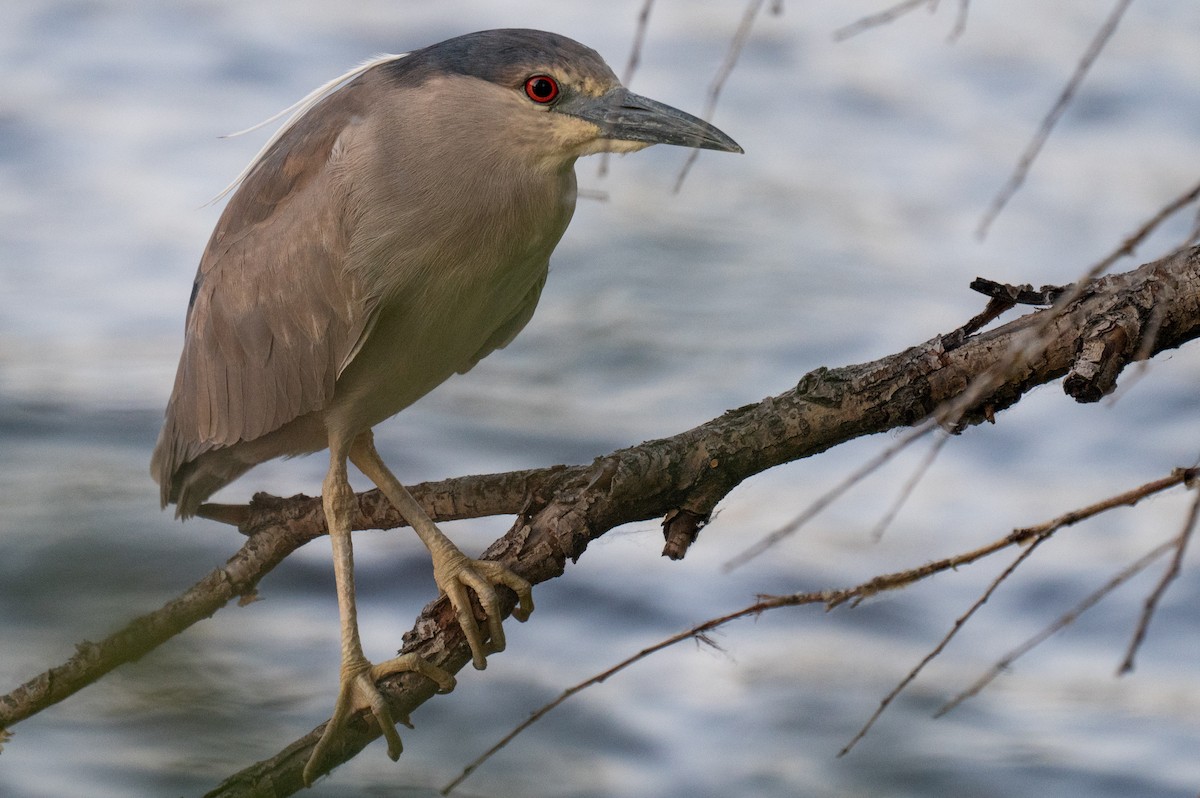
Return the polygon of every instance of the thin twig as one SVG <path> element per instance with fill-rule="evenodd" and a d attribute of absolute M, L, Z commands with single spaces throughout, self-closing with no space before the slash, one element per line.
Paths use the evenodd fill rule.
<path fill-rule="evenodd" d="M 968 620 L 987 602 L 998 587 L 1052 534 L 1048 532 L 1037 536 L 991 584 L 963 615 L 956 619 L 952 627 L 941 640 L 882 700 L 874 712 L 854 736 L 838 753 L 838 758 L 846 755 L 869 731 L 877 720 L 897 696 L 916 678 L 926 665 L 939 655 Z"/>
<path fill-rule="evenodd" d="M 955 24 L 947 39 L 948 43 L 954 43 L 965 33 L 970 5 L 970 0 L 960 0 L 957 14 Z"/>
<path fill-rule="evenodd" d="M 1118 260 L 1133 253 L 1140 244 L 1164 222 L 1200 198 L 1200 181 L 1198 183 L 1164 205 L 1139 228 L 1125 240 L 1103 260 L 1093 268 L 1093 271 L 1105 271 Z M 1185 240 L 1171 252 L 1176 254 L 1186 251 L 1193 246 L 1193 240 Z M 1198 217 L 1192 238 L 1200 234 L 1200 217 Z"/>
<path fill-rule="evenodd" d="M 654 0 L 645 0 L 638 16 L 633 45 L 624 71 L 623 82 L 627 85 L 632 79 L 640 62 L 640 57 L 648 27 L 650 15 L 654 4 Z"/>
<path fill-rule="evenodd" d="M 1013 534 L 1024 539 L 1032 538 L 1032 542 L 1000 576 L 996 578 L 985 592 L 964 615 L 957 619 L 951 629 L 939 643 L 881 702 L 878 708 L 854 737 L 837 755 L 842 756 L 849 752 L 857 742 L 863 738 L 876 721 L 900 692 L 919 675 L 922 669 L 940 653 L 970 617 L 988 600 L 998 586 L 1044 541 L 1060 529 L 1077 523 L 1121 506 L 1132 506 L 1145 498 L 1195 478 L 1197 471 L 1193 469 L 1178 469 L 1167 477 L 1144 484 L 1134 489 L 1079 509 L 1061 515 L 1041 525 L 1014 530 Z"/>
<path fill-rule="evenodd" d="M 1200 491 L 1198 491 L 1184 524 L 1174 542 L 1175 554 L 1169 566 L 1154 589 L 1145 601 L 1142 614 L 1129 645 L 1125 657 L 1117 671 L 1118 675 L 1123 675 L 1132 671 L 1136 654 L 1145 638 L 1151 620 L 1161 598 L 1169 585 L 1179 574 L 1187 545 L 1193 534 L 1200 511 Z"/>
<path fill-rule="evenodd" d="M 655 653 L 685 640 L 694 638 L 709 645 L 716 645 L 707 637 L 707 633 L 734 620 L 751 615 L 755 615 L 772 608 L 769 602 L 763 601 L 727 615 L 712 619 L 642 650 L 605 671 L 564 690 L 557 698 L 532 712 L 528 718 L 512 730 L 486 751 L 466 766 L 460 774 L 440 790 L 441 795 L 448 795 L 480 766 L 503 748 L 517 736 L 558 706 L 574 695 L 591 686 L 601 683 L 622 670 Z M 814 602 L 822 601 L 821 594 L 810 594 Z"/>
<path fill-rule="evenodd" d="M 641 54 L 648 29 L 650 15 L 654 4 L 654 0 L 644 0 L 643 5 L 638 15 L 634 38 L 629 57 L 622 76 L 622 85 L 630 86 L 640 62 Z M 600 159 L 598 169 L 598 177 L 604 177 L 607 173 L 611 153 L 605 152 Z"/>
<path fill-rule="evenodd" d="M 1018 161 L 1017 165 L 1008 180 L 995 197 L 983 217 L 976 231 L 977 238 L 984 239 L 992 223 L 1023 183 L 1032 165 L 1058 121 L 1074 97 L 1092 65 L 1115 31 L 1132 0 L 1118 0 L 1108 17 L 1097 32 L 1078 64 L 1074 73 L 1062 91 Z"/>
<path fill-rule="evenodd" d="M 1146 498 L 1182 484 L 1186 484 L 1200 477 L 1200 467 L 1175 468 L 1170 475 L 1144 484 L 1138 487 L 1087 506 L 1061 515 L 1050 521 L 1038 526 L 1023 528 L 1014 532 L 1027 538 L 1051 533 L 1060 528 L 1073 525 L 1115 508 L 1125 506 L 1133 507 Z"/>
<path fill-rule="evenodd" d="M 1086 282 L 1093 279 L 1106 271 L 1120 259 L 1134 254 L 1137 247 L 1163 223 L 1183 208 L 1200 199 L 1200 181 L 1198 183 L 1165 205 L 1131 234 L 1114 250 L 1093 266 L 1085 277 Z M 1166 257 L 1182 253 L 1194 244 L 1189 240 L 1184 242 Z M 1200 218 L 1195 233 L 1200 236 Z M 1081 284 L 1077 281 L 1076 286 Z"/>
<path fill-rule="evenodd" d="M 853 599 L 869 597 L 884 591 L 897 589 L 938 573 L 959 568 L 1002 549 L 1020 542 L 1007 536 L 983 547 L 913 569 L 879 576 L 852 588 L 792 594 L 780 596 L 760 596 L 757 602 L 734 612 L 709 620 L 643 649 L 606 670 L 566 689 L 555 699 L 532 712 L 530 716 L 468 765 L 457 777 L 442 788 L 441 793 L 447 795 L 480 766 L 530 726 L 570 698 L 588 687 L 598 684 L 643 659 L 685 640 L 698 638 L 737 619 L 758 615 L 766 611 L 783 607 L 822 604 L 831 609 Z"/>
<path fill-rule="evenodd" d="M 442 795 L 448 794 L 480 766 L 530 726 L 569 698 L 590 686 L 600 683 L 642 659 L 685 640 L 698 638 L 733 621 L 783 607 L 824 604 L 828 611 L 848 602 L 858 603 L 882 592 L 899 589 L 936 574 L 958 569 L 1011 546 L 1031 544 L 994 584 L 971 612 L 984 602 L 1000 581 L 1027 557 L 1031 550 L 1058 530 L 1115 507 L 1134 505 L 1143 498 L 1196 478 L 1200 469 L 1175 469 L 1171 475 L 1102 501 L 1061 515 L 1040 525 L 1016 529 L 1004 536 L 973 550 L 907 570 L 881 575 L 850 588 L 781 595 L 760 595 L 756 603 L 726 615 L 711 619 L 644 649 L 602 672 L 564 690 L 557 698 L 539 708 L 498 742 L 464 768 L 462 772 L 442 789 Z"/>
<path fill-rule="evenodd" d="M 865 16 L 850 24 L 834 31 L 834 41 L 843 41 L 867 30 L 887 24 L 923 5 L 929 5 L 931 13 L 935 13 L 938 5 L 939 0 L 905 0 L 874 14 Z"/>
<path fill-rule="evenodd" d="M 951 435 L 943 431 L 938 434 L 926 454 L 900 490 L 893 503 L 871 532 L 871 537 L 875 542 L 879 542 L 884 534 L 935 461 Z"/>
<path fill-rule="evenodd" d="M 749 0 L 741 21 L 732 41 L 724 61 L 710 85 L 705 109 L 702 118 L 706 121 L 711 121 L 722 89 L 731 74 L 748 39 L 755 19 L 764 4 L 764 0 Z M 699 149 L 691 149 L 677 178 L 673 191 L 678 193 L 691 167 L 699 155 Z"/>
<path fill-rule="evenodd" d="M 1170 540 L 1156 547 L 1123 570 L 1050 625 L 1002 657 L 994 666 L 967 689 L 957 695 L 934 713 L 933 718 L 942 717 L 966 700 L 978 694 L 1016 660 L 1070 624 L 1118 587 L 1143 570 L 1176 545 L 1176 540 Z"/>
<path fill-rule="evenodd" d="M 755 543 L 727 561 L 723 566 L 724 572 L 730 572 L 761 554 L 801 528 L 850 489 L 887 463 L 914 441 L 938 428 L 931 420 L 927 420 L 909 431 L 897 441 L 868 461 L 814 501 L 802 512 L 786 524 L 765 536 Z"/>

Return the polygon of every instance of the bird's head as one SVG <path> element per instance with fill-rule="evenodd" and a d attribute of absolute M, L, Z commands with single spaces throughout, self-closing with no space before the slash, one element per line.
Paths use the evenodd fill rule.
<path fill-rule="evenodd" d="M 443 80 L 460 88 L 446 91 L 449 97 L 476 102 L 475 122 L 492 127 L 506 139 L 506 145 L 570 159 L 601 152 L 632 152 L 657 143 L 742 153 L 740 145 L 713 125 L 680 110 L 627 90 L 597 52 L 564 36 L 534 30 L 506 29 L 483 31 L 460 36 L 420 50 L 395 63 L 394 68 L 409 80 Z M 461 77 L 477 82 L 472 89 L 462 88 Z"/>

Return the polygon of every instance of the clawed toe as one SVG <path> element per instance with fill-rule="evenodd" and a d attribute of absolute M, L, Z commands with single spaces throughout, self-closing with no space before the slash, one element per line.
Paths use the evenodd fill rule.
<path fill-rule="evenodd" d="M 525 621 L 534 609 L 530 583 L 496 561 L 470 559 L 454 547 L 450 546 L 434 554 L 434 576 L 439 588 L 450 600 L 471 650 L 474 668 L 481 670 L 486 669 L 486 655 L 505 650 L 506 640 L 501 621 L 500 601 L 494 586 L 502 585 L 511 589 L 518 595 L 518 604 L 512 614 L 520 621 Z M 486 616 L 488 639 L 486 644 L 471 607 L 468 588 L 477 596 Z"/>
<path fill-rule="evenodd" d="M 303 782 L 309 787 L 317 776 L 331 746 L 341 736 L 350 717 L 361 711 L 369 710 L 373 716 L 387 742 L 388 756 L 395 762 L 403 751 L 402 741 L 395 727 L 397 722 L 376 684 L 378 680 L 399 672 L 417 672 L 434 681 L 442 694 L 455 688 L 455 679 L 453 675 L 415 654 L 406 654 L 373 666 L 364 659 L 353 659 L 343 664 L 339 692 L 332 715 L 312 752 L 303 772 Z M 401 716 L 397 721 L 412 729 L 412 724 L 407 716 Z"/>

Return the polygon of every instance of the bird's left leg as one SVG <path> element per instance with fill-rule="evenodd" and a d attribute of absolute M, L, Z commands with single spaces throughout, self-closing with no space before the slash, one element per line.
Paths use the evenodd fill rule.
<path fill-rule="evenodd" d="M 486 667 L 486 654 L 504 650 L 505 642 L 498 597 L 493 585 L 503 584 L 517 593 L 519 603 L 512 613 L 519 621 L 525 621 L 534 609 L 530 584 L 498 562 L 468 558 L 443 534 L 415 500 L 384 464 L 373 445 L 373 434 L 369 431 L 358 436 L 352 444 L 349 455 L 351 462 L 375 483 L 426 545 L 432 556 L 434 577 L 440 591 L 448 596 L 471 648 L 474 667 L 481 670 Z M 485 645 L 470 603 L 467 587 L 475 592 L 487 616 L 489 645 Z"/>
<path fill-rule="evenodd" d="M 374 665 L 366 659 L 361 645 L 357 621 L 351 536 L 352 519 L 358 505 L 348 481 L 346 468 L 347 448 L 344 443 L 330 440 L 330 467 L 323 486 L 323 504 L 332 547 L 341 629 L 341 664 L 340 687 L 334 710 L 303 771 L 303 782 L 310 787 L 332 744 L 340 735 L 350 717 L 359 710 L 370 710 L 387 741 L 389 756 L 395 761 L 403 749 L 392 714 L 376 685 L 377 681 L 391 674 L 406 671 L 419 672 L 437 683 L 441 692 L 449 692 L 456 683 L 452 675 L 415 654 L 408 654 Z M 411 727 L 407 716 L 399 720 Z"/>

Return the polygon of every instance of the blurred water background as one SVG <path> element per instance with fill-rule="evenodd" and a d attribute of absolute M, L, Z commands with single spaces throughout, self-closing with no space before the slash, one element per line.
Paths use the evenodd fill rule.
<path fill-rule="evenodd" d="M 677 432 L 792 385 L 807 370 L 874 359 L 958 326 L 983 305 L 966 287 L 973 276 L 1036 284 L 1069 282 L 1195 179 L 1200 136 L 1200 4 L 1147 0 L 1135 2 L 1022 188 L 983 244 L 973 236 L 979 218 L 1111 7 L 1091 0 L 973 2 L 965 35 L 949 44 L 956 3 L 837 43 L 831 34 L 884 2 L 786 2 L 782 16 L 762 15 L 714 117 L 747 151 L 743 157 L 704 154 L 678 196 L 670 191 L 686 152 L 662 147 L 616 160 L 603 180 L 595 158 L 578 164 L 581 186 L 607 192 L 609 201 L 582 201 L 556 256 L 538 314 L 516 342 L 379 429 L 380 447 L 403 481 L 585 461 L 618 447 Z M 202 520 L 182 525 L 163 512 L 146 469 L 176 365 L 190 280 L 220 207 L 204 204 L 237 174 L 268 134 L 222 141 L 374 53 L 405 51 L 477 28 L 524 26 L 554 30 L 593 45 L 621 72 L 641 3 L 443 2 L 21 1 L 0 6 L 0 690 L 7 690 L 182 591 L 241 545 L 237 532 Z M 687 644 L 650 659 L 555 711 L 470 779 L 468 796 L 1194 796 L 1200 787 L 1200 583 L 1194 556 L 1164 599 L 1132 676 L 1112 675 L 1160 566 L 1132 582 L 953 714 L 934 722 L 929 713 L 998 658 L 1180 527 L 1188 499 L 1179 492 L 1062 533 L 1016 574 L 848 757 L 834 754 L 1008 561 L 1008 556 L 828 615 L 815 608 L 780 612 L 722 630 L 723 653 Z M 756 478 L 734 491 L 684 563 L 664 561 L 656 522 L 618 529 L 597 543 L 565 577 L 535 589 L 538 611 L 527 625 L 509 624 L 509 650 L 418 711 L 398 765 L 377 744 L 312 790 L 311 795 L 425 795 L 559 690 L 665 636 L 751 602 L 755 594 L 837 587 L 959 551 L 1195 462 L 1200 431 L 1200 359 L 1194 346 L 1161 358 L 1115 402 L 1079 407 L 1048 385 L 988 426 L 953 439 L 880 544 L 869 533 L 924 451 L 913 449 L 770 555 L 728 575 L 720 564 L 809 503 L 895 437 L 866 439 Z M 262 602 L 226 611 L 19 727 L 0 758 L 0 796 L 196 796 L 326 719 L 336 691 L 337 616 L 326 540 L 298 552 L 260 584 Z M 744 9 L 742 3 L 658 0 L 633 89 L 697 113 Z M 426 553 L 407 532 L 357 537 L 360 612 L 368 656 L 386 658 L 434 590 Z M 324 457 L 265 465 L 219 495 L 318 493 Z M 504 518 L 446 527 L 465 550 L 478 551 L 508 527 Z M 1178 219 L 1142 250 L 1143 261 L 1182 238 L 1191 222 Z"/>

